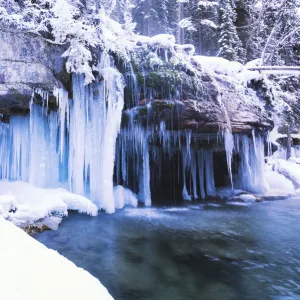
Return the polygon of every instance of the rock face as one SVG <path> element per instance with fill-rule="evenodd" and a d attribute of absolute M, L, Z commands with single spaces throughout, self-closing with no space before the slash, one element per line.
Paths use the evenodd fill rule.
<path fill-rule="evenodd" d="M 9 113 L 11 109 L 22 110 L 28 108 L 28 104 L 32 94 L 33 88 L 41 88 L 47 90 L 53 89 L 53 86 L 61 86 L 60 80 L 67 84 L 70 76 L 64 71 L 64 62 L 61 56 L 64 51 L 63 47 L 59 47 L 55 45 L 45 42 L 45 40 L 33 34 L 8 31 L 0 28 L 0 111 Z"/>
<path fill-rule="evenodd" d="M 151 108 L 145 112 L 145 106 L 140 106 L 137 118 L 144 119 L 144 124 L 151 124 L 158 125 L 162 120 L 165 121 L 167 129 L 173 130 L 186 129 L 190 129 L 196 133 L 214 133 L 226 128 L 231 128 L 233 133 L 246 133 L 251 131 L 252 129 L 264 131 L 273 129 L 273 122 L 270 114 L 265 107 L 265 102 L 257 97 L 256 93 L 253 89 L 245 87 L 239 84 L 235 84 L 223 78 L 216 75 L 215 77 L 206 76 L 202 76 L 201 88 L 201 92 L 196 94 L 192 92 L 188 85 L 184 86 L 180 100 L 173 101 L 161 99 L 152 100 Z M 147 103 L 147 100 L 140 103 L 143 104 Z"/>
<path fill-rule="evenodd" d="M 254 90 L 233 82 L 222 76 L 207 74 L 199 70 L 198 75 L 191 72 L 175 69 L 168 63 L 162 71 L 149 70 L 148 75 L 142 77 L 141 72 L 137 74 L 137 80 L 140 87 L 145 86 L 152 94 L 152 110 L 147 110 L 145 105 L 150 100 L 146 93 L 140 93 L 139 119 L 143 120 L 147 119 L 147 125 L 151 119 L 154 125 L 164 120 L 168 129 L 191 129 L 195 132 L 217 132 L 221 129 L 231 126 L 233 132 L 248 132 L 254 129 L 269 130 L 274 126 L 265 107 L 264 99 L 259 99 Z M 10 114 L 28 110 L 28 105 L 34 88 L 39 88 L 50 91 L 56 86 L 63 86 L 70 91 L 71 77 L 65 70 L 64 61 L 62 55 L 66 49 L 62 46 L 55 45 L 38 36 L 32 34 L 0 29 L 0 113 Z M 133 86 L 128 85 L 127 97 L 134 93 Z M 165 100 L 170 98 L 171 94 L 176 95 L 176 101 Z M 180 97 L 176 94 L 180 89 Z M 127 108 L 133 106 L 129 104 Z"/>
<path fill-rule="evenodd" d="M 233 132 L 236 133 L 251 131 L 253 128 L 261 130 L 267 130 L 273 128 L 273 123 L 269 114 L 264 107 L 264 103 L 259 100 L 253 90 L 248 88 L 242 88 L 220 78 L 216 78 L 202 83 L 206 94 L 199 99 L 183 100 L 182 110 L 180 115 L 181 119 L 181 127 L 186 128 L 190 127 L 202 132 L 218 131 L 224 127 L 231 127 Z"/>

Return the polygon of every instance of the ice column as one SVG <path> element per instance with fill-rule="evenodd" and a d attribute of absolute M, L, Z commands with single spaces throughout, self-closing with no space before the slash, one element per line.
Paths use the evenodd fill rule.
<path fill-rule="evenodd" d="M 190 147 L 191 141 L 191 131 L 187 131 L 186 134 L 186 144 L 184 148 L 183 146 L 182 152 L 183 168 L 182 166 L 183 178 L 183 188 L 182 195 L 183 199 L 187 201 L 191 201 L 192 200 L 190 195 L 188 193 L 186 185 L 186 177 L 187 171 L 190 165 L 191 155 L 191 151 Z"/>
<path fill-rule="evenodd" d="M 229 129 L 226 129 L 224 133 L 224 137 L 225 147 L 227 162 L 228 171 L 230 178 L 232 188 L 233 188 L 233 184 L 232 167 L 232 161 L 234 146 L 234 139 L 232 133 Z"/>
<path fill-rule="evenodd" d="M 206 194 L 205 196 L 204 179 L 204 157 L 203 150 L 199 150 L 197 153 L 198 166 L 199 182 L 200 189 L 201 195 L 201 199 L 205 199 Z"/>
<path fill-rule="evenodd" d="M 208 196 L 216 196 L 216 191 L 214 178 L 213 161 L 213 152 L 208 150 L 204 150 L 204 155 L 206 182 L 206 192 Z"/>
<path fill-rule="evenodd" d="M 122 111 L 124 106 L 124 84 L 122 75 L 116 69 L 111 67 L 109 57 L 104 56 L 103 61 L 100 62 L 99 68 L 102 78 L 100 82 L 87 86 L 84 85 L 84 79 L 82 75 L 73 75 L 73 104 L 71 108 L 70 129 L 69 156 L 69 181 L 72 191 L 79 194 L 88 193 L 93 202 L 97 204 L 99 208 L 103 209 L 109 213 L 113 213 L 115 209 L 113 189 L 113 179 L 116 141 L 120 128 L 122 115 Z"/>

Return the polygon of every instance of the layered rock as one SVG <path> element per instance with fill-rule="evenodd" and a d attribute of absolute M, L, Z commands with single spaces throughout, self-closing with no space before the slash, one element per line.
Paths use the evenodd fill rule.
<path fill-rule="evenodd" d="M 134 71 L 137 78 L 136 86 L 128 85 L 125 101 L 128 109 L 138 106 L 140 120 L 147 120 L 148 125 L 150 120 L 155 124 L 163 120 L 166 122 L 167 129 L 191 129 L 195 132 L 201 133 L 206 132 L 217 132 L 225 128 L 231 127 L 233 132 L 238 133 L 250 132 L 253 128 L 265 131 L 270 129 L 273 125 L 270 115 L 266 109 L 264 99 L 259 98 L 254 90 L 243 85 L 232 78 L 218 74 L 210 73 L 201 70 L 201 66 L 183 67 L 179 64 L 173 65 L 172 58 L 173 52 L 167 49 L 163 52 L 157 51 L 163 65 L 149 67 L 149 59 L 154 59 L 151 55 L 155 49 L 150 49 L 141 54 Z M 5 114 L 9 114 L 28 110 L 28 104 L 34 88 L 52 91 L 53 87 L 64 85 L 67 89 L 71 84 L 71 76 L 65 71 L 64 60 L 61 56 L 65 50 L 64 46 L 55 45 L 38 36 L 28 33 L 17 32 L 1 29 L 0 34 L 1 47 L 0 52 L 0 111 Z M 139 89 L 139 95 L 136 103 L 129 103 L 133 93 L 133 89 Z M 145 105 L 149 103 L 151 98 L 152 110 L 147 109 Z M 121 69 L 126 77 L 134 75 Z M 144 64 L 146 70 L 142 72 L 141 68 Z"/>
<path fill-rule="evenodd" d="M 70 75 L 65 71 L 64 62 L 61 56 L 64 51 L 64 48 L 47 42 L 42 38 L 32 34 L 12 31 L 1 29 L 0 34 L 0 110 L 3 113 L 10 113 L 10 111 L 19 110 L 23 111 L 29 108 L 28 106 L 32 93 L 33 89 L 41 89 L 51 91 L 54 86 L 61 86 L 61 82 L 67 84 L 70 80 Z"/>

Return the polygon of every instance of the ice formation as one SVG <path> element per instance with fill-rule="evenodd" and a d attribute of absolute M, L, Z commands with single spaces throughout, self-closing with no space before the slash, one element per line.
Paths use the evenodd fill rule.
<path fill-rule="evenodd" d="M 164 121 L 157 124 L 148 119 L 149 112 L 152 108 L 153 91 L 144 86 L 143 94 L 150 101 L 141 107 L 139 102 L 142 91 L 138 86 L 139 82 L 131 64 L 127 64 L 127 85 L 132 93 L 124 113 L 124 93 L 125 81 L 120 72 L 114 67 L 112 58 L 107 54 L 103 53 L 98 64 L 94 69 L 99 75 L 92 84 L 85 85 L 84 75 L 72 74 L 72 100 L 63 88 L 55 88 L 53 94 L 57 103 L 57 112 L 49 109 L 49 93 L 36 89 L 31 102 L 29 116 L 11 116 L 9 124 L 1 124 L 0 173 L 1 179 L 28 182 L 33 186 L 40 188 L 64 188 L 73 193 L 89 198 L 98 208 L 110 213 L 127 205 L 137 206 L 137 200 L 149 207 L 152 203 L 152 188 L 164 184 L 167 176 L 173 177 L 167 180 L 171 183 L 167 188 L 179 186 L 180 191 L 173 192 L 188 201 L 217 196 L 216 186 L 218 174 L 214 174 L 216 167 L 214 161 L 217 151 L 221 150 L 226 153 L 228 173 L 226 184 L 230 181 L 232 189 L 239 188 L 254 192 L 263 192 L 269 189 L 265 179 L 264 166 L 264 137 L 253 131 L 252 136 L 233 134 L 225 106 L 224 111 L 228 129 L 212 135 L 212 142 L 219 145 L 209 145 L 211 136 L 206 133 L 208 147 L 203 146 L 203 136 L 199 138 L 190 130 L 169 130 Z M 244 69 L 237 63 L 233 66 L 229 66 L 227 61 L 221 59 L 216 61 L 214 72 L 218 71 L 220 75 L 233 76 L 228 70 L 238 75 Z M 158 36 L 147 40 L 149 46 L 160 49 L 162 37 Z M 195 57 L 196 63 L 204 65 L 210 61 L 201 57 Z M 169 38 L 163 48 L 175 47 L 173 39 Z M 239 161 L 239 170 L 232 168 L 236 156 Z M 144 118 L 140 120 L 141 110 L 147 110 Z M 42 101 L 42 105 L 36 104 L 37 94 Z M 175 101 L 176 95 L 170 96 L 170 104 Z"/>
<path fill-rule="evenodd" d="M 0 175 L 2 180 L 15 180 L 28 182 L 33 186 L 41 188 L 58 188 L 63 187 L 78 195 L 86 196 L 92 200 L 99 209 L 103 209 L 109 213 L 114 213 L 115 207 L 113 181 L 115 158 L 115 149 L 117 137 L 120 129 L 122 113 L 124 105 L 124 82 L 123 77 L 112 64 L 111 59 L 108 55 L 103 54 L 97 68 L 100 75 L 94 84 L 84 85 L 84 75 L 73 74 L 73 99 L 69 100 L 68 94 L 63 88 L 56 88 L 53 92 L 57 102 L 58 110 L 54 112 L 48 108 L 49 94 L 36 89 L 30 104 L 30 116 L 11 116 L 9 125 L 1 123 Z M 144 180 L 141 184 L 143 192 L 141 197 L 145 199 L 145 203 L 149 205 L 149 189 L 147 185 L 149 158 L 147 154 L 147 146 L 145 143 L 143 161 L 143 176 Z M 39 95 L 42 101 L 42 105 L 35 104 L 35 95 Z"/>

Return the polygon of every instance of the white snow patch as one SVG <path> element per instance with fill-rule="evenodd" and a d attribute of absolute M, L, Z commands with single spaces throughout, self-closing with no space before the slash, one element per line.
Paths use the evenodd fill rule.
<path fill-rule="evenodd" d="M 114 193 L 115 207 L 118 209 L 122 209 L 124 206 L 128 206 L 137 207 L 138 203 L 137 195 L 134 193 L 129 189 L 125 188 L 122 186 L 117 186 L 115 187 L 114 188 Z"/>
<path fill-rule="evenodd" d="M 189 208 L 183 207 L 185 208 L 179 207 L 170 207 L 172 208 L 167 208 L 163 210 L 166 212 L 180 212 L 189 211 Z"/>
<path fill-rule="evenodd" d="M 233 189 L 229 187 L 227 188 L 218 188 L 217 191 L 217 196 L 218 196 L 223 199 L 228 199 L 234 196 L 237 196 L 243 193 L 245 193 L 245 191 L 238 189 Z"/>
<path fill-rule="evenodd" d="M 292 182 L 283 175 L 278 173 L 278 172 L 270 170 L 268 170 L 265 172 L 265 176 L 268 183 L 272 191 L 277 190 L 285 191 L 287 193 L 294 193 L 295 190 Z"/>
<path fill-rule="evenodd" d="M 55 251 L 49 249 L 0 216 L 0 234 L 1 238 L 0 249 L 0 265 L 1 299 L 12 300 L 22 299 L 23 300 L 42 300 L 65 299 L 80 300 L 85 299 L 94 300 L 111 300 L 113 299 L 109 294 L 105 287 L 94 277 L 86 271 L 78 267 L 73 263 L 62 256 Z"/>
<path fill-rule="evenodd" d="M 231 202 L 226 202 L 227 205 L 238 206 L 248 206 L 252 204 L 252 202 L 239 202 L 229 201 Z"/>
<path fill-rule="evenodd" d="M 176 39 L 175 38 L 173 35 L 164 34 L 161 34 L 151 37 L 148 43 L 149 45 L 155 48 L 170 48 L 175 46 Z"/>
<path fill-rule="evenodd" d="M 221 204 L 211 203 L 207 203 L 207 205 L 205 206 L 212 207 L 221 207 Z"/>
<path fill-rule="evenodd" d="M 295 163 L 296 164 L 300 164 L 300 158 L 298 157 L 293 157 L 289 159 L 289 161 Z"/>
<path fill-rule="evenodd" d="M 248 194 L 241 194 L 243 195 L 236 196 L 231 198 L 232 201 L 240 201 L 246 203 L 252 203 L 256 201 L 256 197 L 254 195 Z"/>
<path fill-rule="evenodd" d="M 63 189 L 46 189 L 34 187 L 28 183 L 19 181 L 12 182 L 6 181 L 0 181 L 0 215 L 10 219 L 14 224 L 21 225 L 27 223 L 32 223 L 36 221 L 52 215 L 58 215 L 62 216 L 67 215 L 67 210 L 77 210 L 81 213 L 85 213 L 89 215 L 96 216 L 98 212 L 97 206 L 88 199 L 79 195 L 73 194 Z"/>
<path fill-rule="evenodd" d="M 237 78 L 237 74 L 241 72 L 243 69 L 243 65 L 237 62 L 232 62 L 225 59 L 221 57 L 198 56 L 197 56 L 195 56 L 191 59 L 200 66 L 202 67 L 203 71 L 210 73 L 213 72 L 215 73 L 233 77 Z"/>
<path fill-rule="evenodd" d="M 293 184 L 296 184 L 300 186 L 300 166 L 297 164 L 290 161 L 288 161 L 281 159 L 276 159 L 278 160 L 273 160 L 273 164 L 275 169 L 276 170 L 281 174 L 288 178 L 289 180 L 293 182 Z"/>

